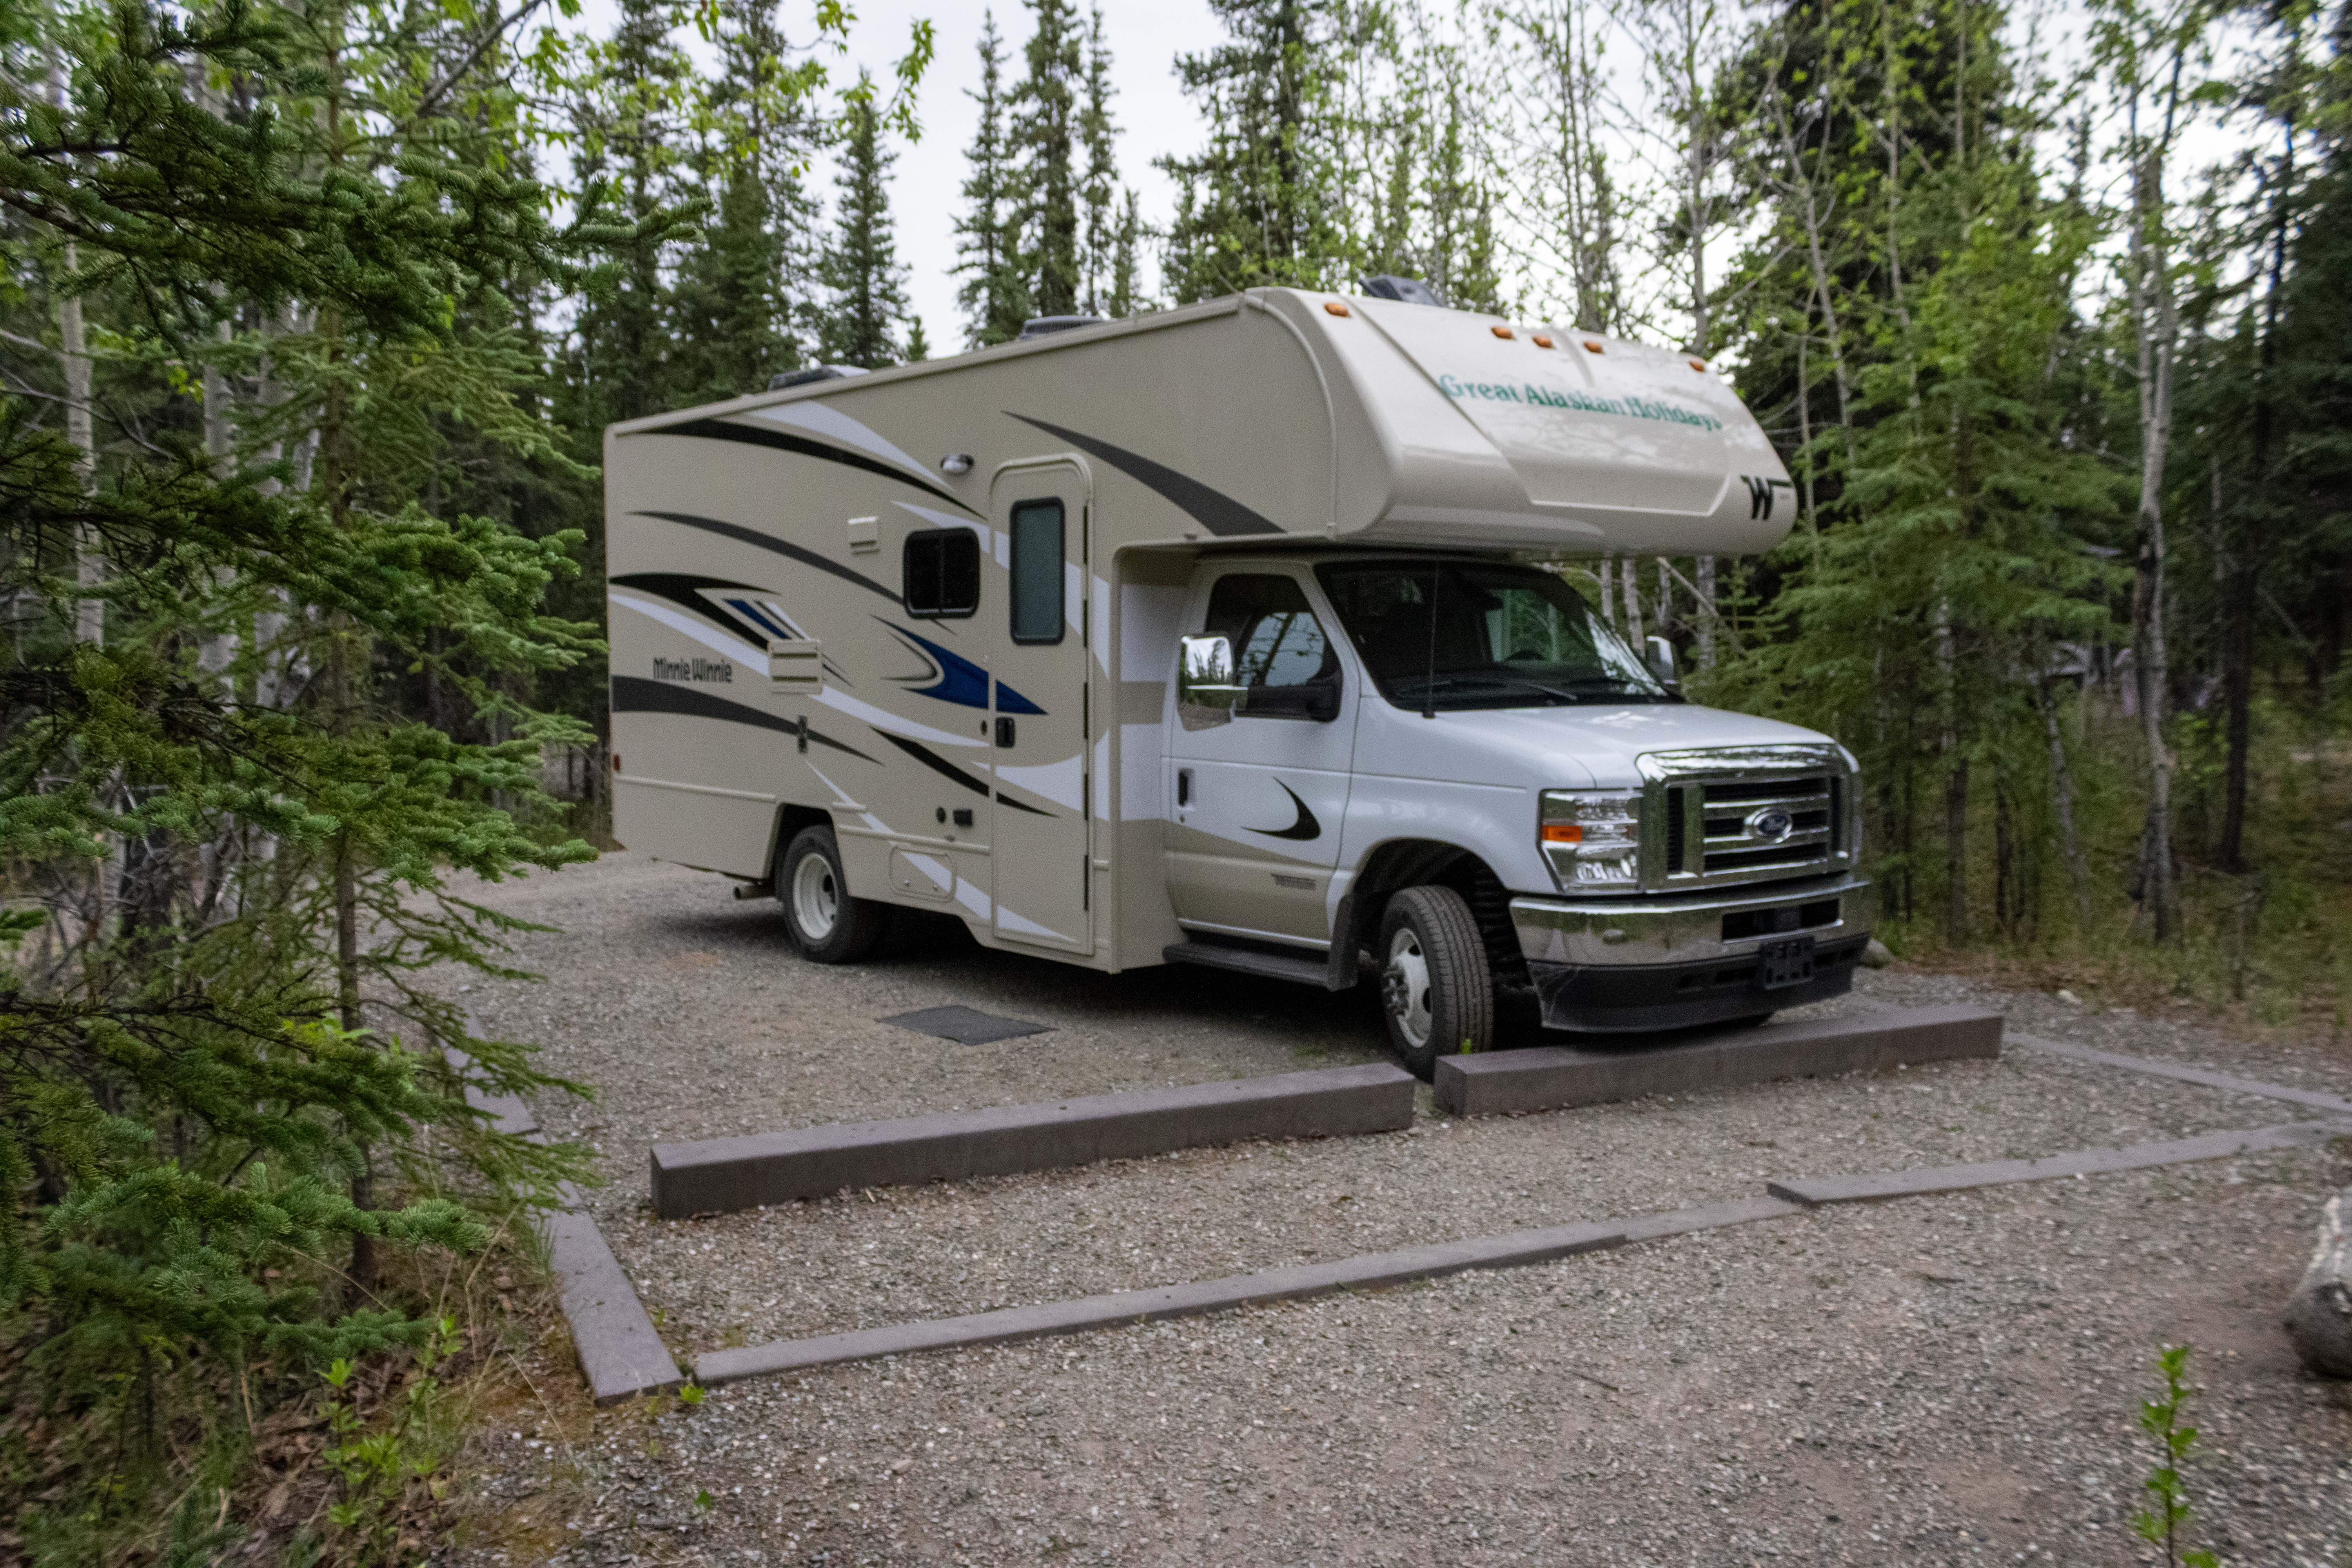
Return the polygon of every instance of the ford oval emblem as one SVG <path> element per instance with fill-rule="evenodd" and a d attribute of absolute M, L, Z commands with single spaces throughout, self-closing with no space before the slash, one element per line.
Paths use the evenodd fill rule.
<path fill-rule="evenodd" d="M 1746 820 L 1746 826 L 1751 838 L 1769 843 L 1776 843 L 1787 837 L 1792 829 L 1793 820 L 1789 811 L 1784 808 L 1774 806 L 1760 809 L 1751 814 Z"/>

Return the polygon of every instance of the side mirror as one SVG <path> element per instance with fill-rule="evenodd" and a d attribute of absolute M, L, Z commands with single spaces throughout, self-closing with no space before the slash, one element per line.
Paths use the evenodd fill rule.
<path fill-rule="evenodd" d="M 1664 684 L 1671 688 L 1679 685 L 1677 655 L 1675 645 L 1665 637 L 1651 636 L 1646 638 L 1646 656 L 1644 661 L 1651 673 Z"/>
<path fill-rule="evenodd" d="M 1230 639 L 1221 635 L 1180 637 L 1178 710 L 1181 722 L 1187 731 L 1197 731 L 1230 722 L 1236 705 L 1246 689 L 1235 683 L 1235 663 Z"/>

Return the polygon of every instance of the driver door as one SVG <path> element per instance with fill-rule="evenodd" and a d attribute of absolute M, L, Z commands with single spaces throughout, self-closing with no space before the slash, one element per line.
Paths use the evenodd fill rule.
<path fill-rule="evenodd" d="M 1305 570 L 1252 563 L 1206 566 L 1195 581 L 1183 626 L 1187 635 L 1222 637 L 1230 644 L 1236 684 L 1245 689 L 1230 709 L 1206 710 L 1171 701 L 1163 798 L 1169 802 L 1168 877 L 1177 918 L 1188 929 L 1328 948 L 1329 892 L 1349 790 L 1358 684 L 1347 678 L 1328 613 L 1318 607 L 1319 595 Z"/>

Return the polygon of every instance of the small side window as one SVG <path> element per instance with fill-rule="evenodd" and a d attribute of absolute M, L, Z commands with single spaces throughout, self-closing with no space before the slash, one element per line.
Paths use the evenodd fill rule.
<path fill-rule="evenodd" d="M 968 529 L 954 528 L 910 534 L 905 542 L 902 556 L 904 605 L 908 616 L 929 618 L 958 618 L 971 616 L 977 609 L 980 592 L 980 545 L 976 534 Z"/>
<path fill-rule="evenodd" d="M 1017 502 L 1011 512 L 1012 638 L 1017 644 L 1054 644 L 1062 641 L 1065 624 L 1065 508 L 1057 498 Z"/>

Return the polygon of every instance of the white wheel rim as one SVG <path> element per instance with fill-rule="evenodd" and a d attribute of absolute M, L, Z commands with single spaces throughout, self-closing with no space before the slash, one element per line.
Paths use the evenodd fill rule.
<path fill-rule="evenodd" d="M 1408 926 L 1398 930 L 1391 941 L 1383 982 L 1383 994 L 1390 1016 L 1410 1044 L 1417 1049 L 1428 1044 L 1432 1028 L 1429 965 L 1415 932 Z"/>
<path fill-rule="evenodd" d="M 839 914 L 840 892 L 830 864 L 824 855 L 814 853 L 804 856 L 794 868 L 791 890 L 793 914 L 803 937 L 819 943 L 830 936 Z"/>

